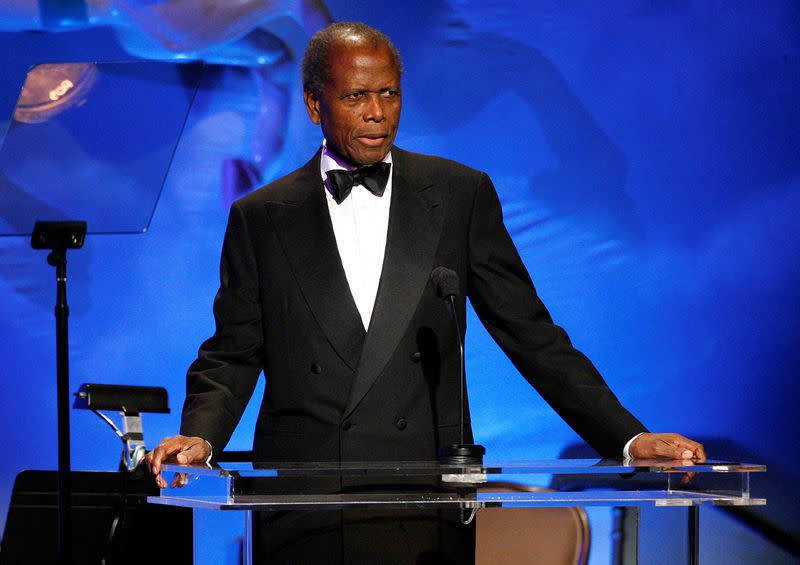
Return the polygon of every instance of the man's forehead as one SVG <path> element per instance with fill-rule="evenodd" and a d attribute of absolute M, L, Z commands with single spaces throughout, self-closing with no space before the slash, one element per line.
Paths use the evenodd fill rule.
<path fill-rule="evenodd" d="M 388 74 L 400 76 L 390 49 L 385 45 L 369 45 L 343 46 L 331 50 L 329 58 L 329 66 L 335 80 L 347 80 L 359 75 Z"/>
<path fill-rule="evenodd" d="M 329 53 L 329 57 L 332 63 L 334 59 L 352 59 L 358 57 L 363 57 L 387 54 L 393 60 L 392 53 L 388 45 L 384 43 L 362 40 L 352 42 L 348 41 L 338 41 L 332 44 Z"/>

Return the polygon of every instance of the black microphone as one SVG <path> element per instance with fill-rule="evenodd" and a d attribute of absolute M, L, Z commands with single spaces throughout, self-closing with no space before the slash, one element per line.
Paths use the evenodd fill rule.
<path fill-rule="evenodd" d="M 437 291 L 439 298 L 452 302 L 454 298 L 459 296 L 459 278 L 457 273 L 451 269 L 441 266 L 432 270 L 430 277 Z"/>
<path fill-rule="evenodd" d="M 460 443 L 439 447 L 439 461 L 444 464 L 457 465 L 467 465 L 482 464 L 485 448 L 480 445 L 464 443 L 464 437 L 465 371 L 465 360 L 464 347 L 455 306 L 455 298 L 460 296 L 459 287 L 459 278 L 457 273 L 451 269 L 441 266 L 432 270 L 430 277 L 439 297 L 448 304 L 459 344 L 460 360 L 460 385 L 461 389 L 460 400 Z"/>

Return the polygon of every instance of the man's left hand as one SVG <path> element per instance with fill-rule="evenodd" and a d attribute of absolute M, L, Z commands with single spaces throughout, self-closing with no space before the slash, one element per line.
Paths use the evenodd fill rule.
<path fill-rule="evenodd" d="M 635 459 L 656 459 L 689 460 L 693 462 L 705 462 L 706 456 L 703 445 L 677 433 L 643 433 L 634 440 L 630 446 L 629 451 L 630 456 Z"/>

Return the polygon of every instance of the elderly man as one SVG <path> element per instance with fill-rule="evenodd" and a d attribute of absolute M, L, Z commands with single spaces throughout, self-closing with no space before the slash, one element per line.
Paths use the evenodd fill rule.
<path fill-rule="evenodd" d="M 180 435 L 163 440 L 145 461 L 161 487 L 160 466 L 165 457 L 175 456 L 180 463 L 202 462 L 225 447 L 263 370 L 268 380 L 255 431 L 254 456 L 260 461 L 436 459 L 437 447 L 459 442 L 461 408 L 458 343 L 448 312 L 429 279 L 433 268 L 441 265 L 458 273 L 461 295 L 468 296 L 484 325 L 521 373 L 552 406 L 599 453 L 607 457 L 704 459 L 703 446 L 677 434 L 652 434 L 620 404 L 589 360 L 572 346 L 565 332 L 551 321 L 504 226 L 499 200 L 487 175 L 446 159 L 410 153 L 394 146 L 402 104 L 400 56 L 385 35 L 362 24 L 337 23 L 317 33 L 308 46 L 303 63 L 304 99 L 309 118 L 323 129 L 324 145 L 303 168 L 237 201 L 231 209 L 221 260 L 221 285 L 213 306 L 217 328 L 189 369 Z M 466 326 L 463 300 L 457 311 L 461 329 Z M 466 438 L 472 438 L 467 415 Z"/>

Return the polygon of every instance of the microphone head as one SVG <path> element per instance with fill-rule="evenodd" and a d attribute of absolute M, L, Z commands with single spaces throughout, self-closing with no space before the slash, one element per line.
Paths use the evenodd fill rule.
<path fill-rule="evenodd" d="M 441 266 L 432 270 L 430 277 L 437 291 L 438 296 L 442 299 L 446 299 L 459 296 L 459 278 L 457 273 L 451 269 Z"/>

